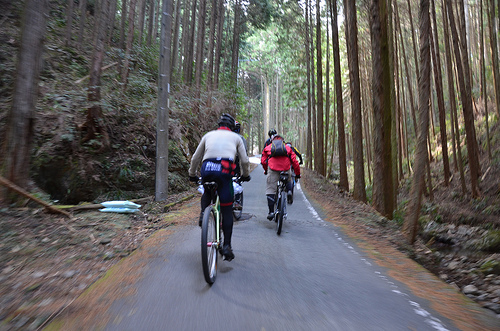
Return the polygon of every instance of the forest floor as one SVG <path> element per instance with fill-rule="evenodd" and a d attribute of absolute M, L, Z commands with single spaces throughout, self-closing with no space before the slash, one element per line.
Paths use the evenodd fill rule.
<path fill-rule="evenodd" d="M 103 277 L 111 267 L 137 249 L 145 239 L 158 230 L 174 225 L 181 220 L 176 213 L 183 208 L 184 202 L 198 197 L 194 188 L 181 194 L 170 195 L 167 202 L 158 203 L 151 200 L 143 205 L 140 212 L 133 214 L 102 213 L 97 210 L 74 212 L 72 220 L 53 214 L 49 214 L 34 205 L 20 209 L 0 209 L 0 330 L 35 330 L 42 327 L 65 309 L 91 285 Z M 400 226 L 382 217 L 368 205 L 357 202 L 340 191 L 337 186 L 310 171 L 304 171 L 302 186 L 313 201 L 321 206 L 326 214 L 326 220 L 339 225 L 350 236 L 362 241 L 365 249 L 392 247 L 392 252 L 385 250 L 386 259 L 398 251 L 412 258 L 434 273 L 443 281 L 448 282 L 487 309 L 500 315 L 500 273 L 491 262 L 492 270 L 480 273 L 481 265 L 486 261 L 499 261 L 498 255 L 487 253 L 466 254 L 432 247 L 423 235 L 419 236 L 414 246 L 409 246 L 400 231 Z M 180 222 L 196 222 L 197 217 L 191 217 Z"/>

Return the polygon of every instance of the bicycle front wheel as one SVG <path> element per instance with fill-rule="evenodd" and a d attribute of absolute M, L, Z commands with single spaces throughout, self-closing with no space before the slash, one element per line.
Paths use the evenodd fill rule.
<path fill-rule="evenodd" d="M 217 275 L 217 259 L 218 261 L 217 251 L 219 243 L 217 241 L 217 234 L 215 212 L 212 206 L 208 206 L 204 211 L 203 219 L 202 223 L 201 244 L 201 251 L 203 271 L 206 282 L 210 285 L 214 283 Z"/>
<path fill-rule="evenodd" d="M 243 201 L 243 191 L 242 193 L 236 194 L 235 194 L 233 206 L 233 214 L 234 218 L 238 220 L 240 219 L 242 215 Z"/>
<path fill-rule="evenodd" d="M 284 191 L 282 191 L 279 196 L 278 206 L 277 225 L 277 235 L 280 235 L 282 230 L 284 215 L 286 212 L 286 195 Z"/>

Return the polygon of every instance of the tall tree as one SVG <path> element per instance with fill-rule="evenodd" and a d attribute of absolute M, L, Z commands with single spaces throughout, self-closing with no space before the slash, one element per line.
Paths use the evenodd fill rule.
<path fill-rule="evenodd" d="M 316 5 L 316 50 L 317 58 L 316 60 L 317 66 L 317 137 L 315 155 L 315 170 L 320 174 L 324 176 L 326 175 L 325 166 L 324 130 L 323 117 L 324 116 L 323 107 L 323 84 L 322 79 L 323 73 L 322 69 L 321 28 L 321 24 L 320 5 L 318 1 Z"/>
<path fill-rule="evenodd" d="M 70 45 L 71 41 L 72 28 L 73 16 L 74 1 L 72 0 L 68 0 L 67 10 L 66 17 L 66 26 L 65 41 L 65 45 L 68 46 Z"/>
<path fill-rule="evenodd" d="M 79 26 L 79 30 L 77 47 L 80 49 L 83 43 L 83 38 L 85 27 L 86 16 L 87 10 L 87 0 L 81 0 L 79 3 L 80 15 Z"/>
<path fill-rule="evenodd" d="M 185 68 L 185 77 L 184 77 L 186 85 L 191 85 L 193 77 L 194 44 L 195 38 L 194 40 L 195 32 L 196 20 L 196 16 L 197 0 L 192 0 L 191 16 L 191 20 L 188 24 L 190 26 L 186 28 L 188 32 L 186 36 L 187 40 L 185 40 L 186 44 L 187 44 L 186 53 L 184 64 Z"/>
<path fill-rule="evenodd" d="M 485 61 L 484 33 L 483 16 L 483 0 L 480 0 L 480 10 L 479 14 L 480 18 L 479 23 L 480 21 L 480 60 L 481 82 L 481 94 L 484 104 L 485 113 L 486 133 L 486 139 L 487 149 L 489 160 L 493 159 L 492 158 L 491 148 L 490 141 L 489 118 L 488 107 L 488 96 L 486 92 L 487 87 L 486 84 Z"/>
<path fill-rule="evenodd" d="M 354 164 L 354 198 L 366 203 L 365 179 L 363 155 L 363 149 L 361 103 L 358 54 L 357 33 L 357 17 L 355 1 L 344 0 L 344 8 L 346 20 L 346 34 L 348 57 L 351 97 L 352 123 L 353 144 Z"/>
<path fill-rule="evenodd" d="M 108 134 L 106 128 L 103 124 L 104 117 L 101 106 L 101 81 L 102 65 L 105 53 L 105 42 L 107 26 L 106 24 L 109 10 L 110 0 L 101 0 L 100 5 L 96 29 L 96 38 L 94 44 L 94 51 L 92 57 L 88 90 L 88 101 L 90 105 L 87 110 L 86 122 L 84 126 L 86 130 L 86 136 L 81 140 L 84 142 L 96 138 L 97 135 L 101 135 L 102 151 L 108 148 L 110 143 Z"/>
<path fill-rule="evenodd" d="M 403 54 L 403 61 L 405 68 L 406 78 L 409 97 L 410 106 L 410 110 L 413 124 L 413 128 L 416 136 L 416 113 L 413 94 L 413 86 L 411 82 L 411 78 L 412 76 L 410 72 L 408 62 L 408 58 L 406 55 L 406 50 L 402 32 L 398 7 L 397 2 L 394 2 L 395 8 L 395 14 L 398 28 L 400 36 L 400 42 Z M 412 29 L 413 31 L 413 26 Z"/>
<path fill-rule="evenodd" d="M 21 188 L 27 188 L 29 177 L 29 169 L 35 117 L 35 109 L 37 100 L 39 75 L 42 61 L 43 43 L 46 27 L 46 15 L 48 8 L 48 0 L 26 0 L 25 5 L 22 24 L 21 37 L 12 103 L 12 106 L 7 116 L 5 138 L 2 145 L 0 156 L 0 174 Z M 0 190 L 0 201 L 3 194 Z"/>
<path fill-rule="evenodd" d="M 328 25 L 329 21 L 328 15 L 330 11 L 329 12 L 327 8 L 326 19 L 327 19 L 326 30 L 326 73 L 325 80 L 326 78 L 325 97 L 325 117 L 324 140 L 325 144 L 324 149 L 324 167 L 326 175 L 331 174 L 328 170 L 327 161 L 329 149 L 328 149 L 330 118 L 330 76 L 330 41 L 329 30 L 330 30 Z M 327 7 L 331 6 L 330 5 L 328 0 L 327 3 Z M 333 143 L 332 145 L 332 156 L 333 154 Z"/>
<path fill-rule="evenodd" d="M 169 112 L 168 101 L 169 95 L 170 75 L 171 71 L 170 66 L 171 36 L 172 12 L 172 0 L 163 0 L 161 14 L 160 56 L 159 61 L 158 92 L 157 124 L 156 149 L 156 164 L 155 197 L 155 201 L 163 201 L 167 199 L 168 195 L 168 156 L 169 136 L 168 138 Z"/>
<path fill-rule="evenodd" d="M 497 27 L 495 26 L 496 14 L 494 0 L 489 0 L 490 5 L 488 11 L 488 23 L 490 34 L 490 42 L 492 62 L 492 69 L 494 78 L 494 82 L 496 99 L 496 103 L 497 113 L 500 118 L 500 73 L 499 52 L 497 40 Z M 500 2 L 499 4 L 499 12 L 500 10 Z"/>
<path fill-rule="evenodd" d="M 431 45 L 431 49 L 433 62 L 434 76 L 438 105 L 439 114 L 440 132 L 443 163 L 444 181 L 445 185 L 448 186 L 450 176 L 450 172 L 448 156 L 447 137 L 446 128 L 445 111 L 442 80 L 441 63 L 439 48 L 439 41 L 435 7 L 435 0 L 431 0 L 433 31 L 432 37 L 433 42 Z"/>
<path fill-rule="evenodd" d="M 446 2 L 448 10 L 448 17 L 451 31 L 459 84 L 463 111 L 466 136 L 470 175 L 472 197 L 479 197 L 480 194 L 478 181 L 480 170 L 477 151 L 478 147 L 475 134 L 470 80 L 468 60 L 468 53 L 466 48 L 460 48 L 459 41 L 459 37 L 451 4 L 451 2 Z"/>
<path fill-rule="evenodd" d="M 203 68 L 203 63 L 205 43 L 204 44 L 205 36 L 205 27 L 206 5 L 206 0 L 200 0 L 200 4 L 198 22 L 198 27 L 197 31 L 198 33 L 197 37 L 196 60 L 195 81 L 196 91 L 196 95 L 198 99 L 201 87 L 201 80 Z"/>
<path fill-rule="evenodd" d="M 387 0 L 373 0 L 371 6 L 371 32 L 372 54 L 372 68 L 373 112 L 374 126 L 373 130 L 374 152 L 374 164 L 373 171 L 374 175 L 373 188 L 373 206 L 383 215 L 392 219 L 395 204 L 394 199 L 392 148 L 392 121 L 391 82 L 392 78 L 391 73 L 389 51 L 388 16 Z"/>
<path fill-rule="evenodd" d="M 107 33 L 106 31 L 107 38 L 106 43 L 108 46 L 111 42 L 114 32 L 115 22 L 116 18 L 116 14 L 117 0 L 111 0 L 110 8 L 108 17 L 107 28 Z"/>
<path fill-rule="evenodd" d="M 237 74 L 239 63 L 240 34 L 241 28 L 241 23 L 242 7 L 241 0 L 236 0 L 234 7 L 234 20 L 233 29 L 232 50 L 231 73 L 230 77 L 231 81 L 231 87 L 232 85 L 235 89 L 237 85 Z"/>
<path fill-rule="evenodd" d="M 310 27 L 309 22 L 310 22 L 309 17 L 310 15 L 309 10 L 310 6 L 309 4 L 310 0 L 306 0 L 305 9 L 305 48 L 307 75 L 306 73 L 307 81 L 307 96 L 306 94 L 307 102 L 307 132 L 306 137 L 307 141 L 306 146 L 306 167 L 310 169 L 312 168 L 312 134 L 313 136 L 312 127 L 312 115 L 311 88 L 311 84 L 310 80 L 311 74 L 311 66 L 309 41 L 310 35 L 309 31 Z"/>
<path fill-rule="evenodd" d="M 128 27 L 127 40 L 125 52 L 125 56 L 124 63 L 122 69 L 121 75 L 121 79 L 123 86 L 124 91 L 127 85 L 129 70 L 130 58 L 132 50 L 134 34 L 135 12 L 136 4 L 136 0 L 130 0 L 129 15 L 128 14 L 129 20 Z"/>
<path fill-rule="evenodd" d="M 127 0 L 122 0 L 121 3 L 121 21 L 120 36 L 119 47 L 124 50 L 125 46 L 126 26 L 128 9 L 127 6 Z"/>
<path fill-rule="evenodd" d="M 139 45 L 142 45 L 143 41 L 144 24 L 145 20 L 146 12 L 146 0 L 138 0 L 139 2 L 138 8 L 139 8 L 138 22 L 138 26 L 137 28 L 139 33 L 138 37 L 138 41 Z"/>
<path fill-rule="evenodd" d="M 148 24 L 148 29 L 146 41 L 146 45 L 149 47 L 151 46 L 152 42 L 153 30 L 155 18 L 155 1 L 153 0 L 149 0 L 149 5 Z M 176 12 L 175 18 L 176 16 L 176 21 L 178 16 Z M 180 3 L 180 0 L 176 1 Z"/>
<path fill-rule="evenodd" d="M 442 2 L 442 9 L 444 32 L 445 50 L 449 97 L 450 105 L 450 110 L 452 126 L 452 145 L 456 153 L 454 151 L 455 169 L 459 169 L 461 186 L 463 195 L 466 193 L 466 189 L 462 159 L 458 127 L 456 99 L 454 79 L 454 74 L 451 51 L 449 30 L 447 16 L 447 6 L 445 6 L 444 0 Z"/>
<path fill-rule="evenodd" d="M 218 89 L 219 79 L 220 65 L 222 49 L 223 37 L 223 32 L 224 22 L 225 14 L 224 16 L 225 8 L 223 0 L 219 0 L 218 6 L 217 25 L 216 23 L 217 29 L 217 37 L 216 48 L 214 56 L 215 57 L 214 70 L 214 89 Z"/>
<path fill-rule="evenodd" d="M 209 37 L 208 54 L 208 61 L 207 86 L 207 90 L 211 91 L 213 88 L 214 61 L 214 55 L 215 37 L 216 35 L 215 30 L 217 18 L 217 0 L 212 0 L 211 5 L 210 27 L 209 30 L 211 32 Z"/>
<path fill-rule="evenodd" d="M 184 1 L 178 0 L 175 3 L 175 21 L 173 31 L 172 43 L 171 58 L 171 64 L 170 68 L 171 76 L 175 76 L 178 71 L 179 46 L 180 44 L 179 39 L 179 35 L 181 28 L 180 26 L 181 22 L 181 7 Z"/>
<path fill-rule="evenodd" d="M 332 34 L 332 42 L 334 61 L 334 73 L 336 97 L 337 113 L 338 144 L 339 160 L 339 167 L 340 177 L 339 184 L 340 188 L 348 191 L 349 189 L 347 170 L 346 150 L 345 141 L 345 132 L 344 115 L 343 104 L 342 81 L 340 62 L 339 39 L 337 17 L 337 0 L 329 0 L 331 4 Z"/>
<path fill-rule="evenodd" d="M 420 0 L 419 20 L 420 40 L 419 38 L 420 50 L 419 99 L 419 109 L 418 136 L 415 157 L 415 168 L 410 195 L 411 198 L 408 207 L 403 229 L 410 243 L 413 244 L 416 237 L 418 226 L 418 220 L 420 212 L 422 195 L 424 183 L 424 175 L 427 157 L 427 140 L 429 121 L 430 74 L 430 25 L 429 0 Z"/>

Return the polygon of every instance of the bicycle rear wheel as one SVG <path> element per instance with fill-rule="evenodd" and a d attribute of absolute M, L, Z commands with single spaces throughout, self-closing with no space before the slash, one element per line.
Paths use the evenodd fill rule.
<path fill-rule="evenodd" d="M 234 218 L 238 220 L 240 219 L 242 215 L 243 201 L 243 191 L 242 193 L 236 194 L 235 194 L 233 206 L 233 214 Z"/>
<path fill-rule="evenodd" d="M 218 258 L 217 253 L 218 246 L 215 213 L 212 206 L 208 206 L 204 211 L 203 219 L 202 223 L 201 244 L 201 250 L 203 271 L 206 282 L 210 285 L 214 283 L 217 275 L 217 262 Z"/>
<path fill-rule="evenodd" d="M 280 235 L 282 230 L 284 215 L 286 211 L 286 195 L 284 191 L 281 191 L 279 197 L 278 206 L 277 225 L 277 235 Z"/>

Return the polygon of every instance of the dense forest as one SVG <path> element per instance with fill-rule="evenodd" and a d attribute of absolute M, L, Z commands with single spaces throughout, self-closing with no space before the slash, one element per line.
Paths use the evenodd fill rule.
<path fill-rule="evenodd" d="M 487 223 L 496 229 L 500 213 L 498 127 L 500 107 L 499 18 L 500 0 L 419 1 L 329 1 L 323 2 L 188 0 L 184 1 L 154 0 L 30 0 L 22 1 L 2 1 L 0 113 L 2 204 L 23 203 L 11 189 L 15 186 L 30 191 L 39 191 L 47 200 L 74 204 L 104 196 L 118 198 L 154 195 L 163 200 L 168 193 L 186 190 L 186 167 L 199 138 L 213 127 L 220 112 L 229 111 L 240 121 L 252 154 L 259 154 L 270 128 L 275 128 L 304 153 L 307 167 L 330 180 L 359 201 L 369 203 L 381 214 L 402 224 L 410 242 L 414 242 L 423 206 L 446 201 L 472 205 L 480 216 L 464 216 L 467 223 Z"/>
<path fill-rule="evenodd" d="M 2 291 L 12 291 L 0 298 L 0 317 L 25 327 L 20 310 L 36 322 L 38 299 L 57 294 L 65 299 L 52 305 L 64 307 L 76 286 L 70 278 L 61 280 L 56 291 L 50 283 L 33 288 L 31 273 L 38 271 L 36 262 L 72 268 L 71 260 L 93 269 L 93 281 L 99 277 L 103 265 L 134 250 L 143 238 L 159 228 L 169 226 L 153 211 L 169 209 L 148 204 L 148 214 L 125 220 L 121 234 L 135 231 L 136 236 L 118 235 L 122 249 L 109 255 L 98 232 L 119 231 L 100 219 L 71 218 L 67 223 L 39 212 L 40 203 L 64 214 L 69 206 L 113 200 L 145 198 L 162 202 L 193 190 L 187 178 L 190 158 L 203 134 L 215 128 L 221 112 L 230 112 L 241 123 L 249 154 L 260 154 L 270 128 L 274 128 L 303 153 L 306 168 L 303 185 L 323 198 L 339 199 L 354 211 L 349 222 L 356 217 L 355 208 L 372 211 L 372 219 L 361 220 L 373 234 L 382 236 L 447 282 L 462 289 L 470 285 L 467 295 L 500 315 L 500 111 L 500 0 L 371 0 L 315 1 L 253 0 L 0 0 L 0 238 Z M 71 252 L 79 248 L 83 252 L 80 260 Z M 22 282 L 27 286 L 24 292 L 13 288 Z M 49 243 L 47 232 L 59 237 Z M 401 242 L 393 238 L 403 232 Z"/>

